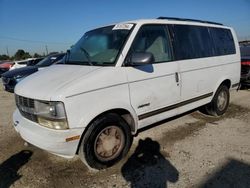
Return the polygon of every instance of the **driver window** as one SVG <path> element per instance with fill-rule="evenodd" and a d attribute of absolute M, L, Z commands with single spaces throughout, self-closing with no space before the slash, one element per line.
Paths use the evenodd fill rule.
<path fill-rule="evenodd" d="M 156 63 L 171 61 L 173 59 L 172 57 L 172 53 L 171 48 L 169 44 L 169 36 L 167 32 L 166 27 L 162 25 L 145 25 L 140 28 L 140 29 L 131 47 L 131 51 L 129 52 L 149 52 L 153 54 Z"/>

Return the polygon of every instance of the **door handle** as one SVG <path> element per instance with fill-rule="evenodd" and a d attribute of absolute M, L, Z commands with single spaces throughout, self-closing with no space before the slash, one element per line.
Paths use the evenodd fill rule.
<path fill-rule="evenodd" d="M 178 85 L 179 85 L 179 75 L 176 71 L 175 75 L 175 79 Z"/>

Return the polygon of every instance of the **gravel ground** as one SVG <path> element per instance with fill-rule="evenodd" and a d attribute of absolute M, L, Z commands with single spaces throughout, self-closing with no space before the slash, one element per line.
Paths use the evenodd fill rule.
<path fill-rule="evenodd" d="M 205 116 L 196 111 L 171 120 L 159 123 L 151 128 L 141 132 L 135 138 L 131 149 L 126 158 L 116 165 L 106 170 L 94 172 L 89 170 L 80 161 L 77 156 L 72 159 L 65 159 L 46 152 L 30 145 L 25 147 L 24 142 L 16 132 L 12 126 L 12 114 L 15 108 L 14 99 L 13 95 L 5 92 L 0 88 L 0 187 L 61 187 L 98 187 L 102 188 L 107 187 L 134 187 L 139 188 L 154 187 L 177 187 L 181 188 L 186 187 L 250 187 L 250 91 L 231 92 L 231 103 L 228 111 L 222 118 L 216 118 Z"/>

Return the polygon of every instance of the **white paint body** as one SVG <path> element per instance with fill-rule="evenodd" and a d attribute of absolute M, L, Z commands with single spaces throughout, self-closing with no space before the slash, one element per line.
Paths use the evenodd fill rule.
<path fill-rule="evenodd" d="M 163 20 L 140 20 L 127 22 L 136 24 L 121 53 L 117 61 L 116 66 L 112 67 L 83 66 L 75 65 L 55 65 L 39 71 L 24 80 L 15 87 L 15 94 L 34 99 L 50 101 L 62 101 L 65 106 L 69 126 L 69 130 L 54 130 L 43 127 L 38 124 L 26 119 L 16 110 L 13 117 L 15 128 L 20 134 L 24 140 L 43 149 L 55 154 L 67 157 L 73 157 L 76 152 L 80 140 L 75 140 L 67 143 L 65 139 L 71 136 L 82 135 L 85 129 L 93 119 L 104 112 L 115 109 L 124 109 L 128 111 L 134 120 L 134 134 L 139 129 L 159 121 L 193 109 L 208 103 L 212 100 L 214 94 L 221 83 L 225 80 L 230 80 L 231 85 L 239 83 L 240 77 L 240 54 L 238 44 L 235 33 L 231 28 L 210 24 L 192 22 Z M 152 70 L 144 71 L 134 67 L 124 67 L 122 65 L 136 34 L 141 26 L 146 23 L 165 24 L 185 24 L 227 28 L 231 30 L 234 38 L 236 49 L 236 54 L 223 56 L 194 59 L 155 64 L 150 65 Z M 208 93 L 213 93 L 212 95 L 203 99 L 139 120 L 140 115 L 144 114 L 207 94 Z M 180 78 L 177 84 L 175 77 L 176 72 Z M 151 104 L 139 109 L 139 106 L 147 103 Z"/>

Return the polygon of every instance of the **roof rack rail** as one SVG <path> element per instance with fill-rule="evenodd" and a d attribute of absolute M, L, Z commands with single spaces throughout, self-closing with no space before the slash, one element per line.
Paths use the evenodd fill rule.
<path fill-rule="evenodd" d="M 215 22 L 201 20 L 191 19 L 183 18 L 169 17 L 159 17 L 156 19 L 165 19 L 172 20 L 183 21 L 187 21 L 196 22 L 205 23 L 219 25 L 223 25 L 223 24 Z"/>

